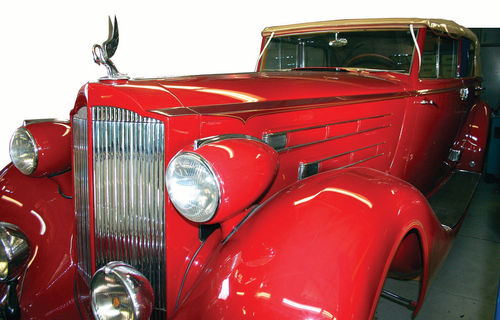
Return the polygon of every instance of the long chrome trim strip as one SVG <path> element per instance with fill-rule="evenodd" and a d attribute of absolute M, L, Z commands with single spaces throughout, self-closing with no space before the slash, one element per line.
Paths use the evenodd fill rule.
<path fill-rule="evenodd" d="M 392 113 L 385 114 L 367 117 L 335 122 L 313 126 L 301 128 L 286 130 L 263 134 L 263 141 L 271 146 L 278 151 L 283 151 L 297 146 L 291 146 L 286 149 L 287 139 L 287 134 L 290 133 L 311 130 L 321 128 L 325 128 L 331 126 L 349 123 L 366 120 L 376 119 L 391 116 Z"/>
<path fill-rule="evenodd" d="M 392 115 L 392 113 L 389 113 L 385 114 L 367 117 L 355 119 L 336 122 L 313 126 L 302 128 L 293 129 L 269 133 L 269 135 L 288 133 L 296 132 L 315 129 L 322 128 L 335 125 L 350 123 L 359 121 L 368 120 L 386 117 Z"/>
<path fill-rule="evenodd" d="M 358 161 L 338 168 L 336 168 L 336 170 L 340 169 L 344 169 L 350 167 L 351 167 L 364 162 L 378 157 L 384 155 L 384 153 L 381 153 L 374 156 L 369 157 Z"/>
<path fill-rule="evenodd" d="M 207 144 L 221 141 L 231 139 L 241 139 L 252 140 L 260 142 L 264 142 L 263 141 L 253 136 L 241 134 L 221 134 L 223 135 L 219 135 L 207 137 L 195 140 L 194 145 L 194 150 L 195 150 Z"/>
<path fill-rule="evenodd" d="M 175 116 L 198 114 L 201 115 L 211 115 L 216 116 L 231 117 L 245 122 L 254 117 L 277 113 L 308 110 L 313 109 L 335 107 L 346 105 L 398 99 L 410 97 L 413 93 L 402 91 L 400 92 L 393 92 L 376 94 L 344 96 L 338 97 L 328 97 L 286 100 L 249 102 L 247 103 L 237 103 L 217 105 L 210 105 L 186 107 L 184 110 L 180 109 L 176 110 Z M 170 115 L 169 109 L 161 109 L 152 111 L 159 114 Z"/>
<path fill-rule="evenodd" d="M 25 126 L 31 124 L 37 123 L 52 122 L 64 122 L 68 123 L 68 122 L 67 118 L 66 120 L 55 118 L 46 118 L 42 119 L 25 119 L 23 122 L 23 126 Z"/>
<path fill-rule="evenodd" d="M 291 146 L 283 149 L 278 150 L 279 152 L 286 151 L 294 149 L 312 145 L 320 143 L 326 142 L 337 139 L 356 135 L 365 133 L 377 130 L 386 128 L 391 127 L 391 125 L 387 125 L 385 126 L 381 126 L 364 130 L 359 131 L 351 133 L 335 136 L 325 139 L 315 141 L 307 143 L 296 145 Z"/>
<path fill-rule="evenodd" d="M 455 86 L 457 87 L 452 87 L 440 89 L 423 89 L 414 91 L 414 95 L 417 96 L 429 95 L 436 94 L 445 93 L 449 92 L 458 91 L 461 89 L 465 89 L 468 87 L 460 86 Z M 433 80 L 435 79 L 430 79 Z"/>
<path fill-rule="evenodd" d="M 379 143 L 349 151 L 338 154 L 325 158 L 320 159 L 318 160 L 305 163 L 300 163 L 299 168 L 298 176 L 298 180 L 301 180 L 309 176 L 319 173 L 319 163 L 339 157 L 360 151 L 371 148 L 381 145 L 386 143 L 384 142 Z"/>
<path fill-rule="evenodd" d="M 411 96 L 409 92 L 395 92 L 393 93 L 388 93 L 365 95 L 359 95 L 336 97 L 313 98 L 307 99 L 286 100 L 282 101 L 264 101 L 240 104 L 242 103 L 234 104 L 214 105 L 194 107 L 190 107 L 190 109 L 202 115 L 230 116 L 244 120 L 254 116 L 285 112 L 297 111 L 346 105 L 357 103 L 363 103 L 404 98 Z"/>
<path fill-rule="evenodd" d="M 374 147 L 384 144 L 385 144 L 385 142 L 381 142 L 379 143 L 364 147 L 349 151 L 348 151 L 325 158 L 315 161 L 309 163 L 318 163 L 333 159 L 341 156 L 356 152 L 360 151 Z M 309 164 L 308 162 L 307 164 Z"/>
<path fill-rule="evenodd" d="M 363 95 L 355 95 L 336 97 L 329 97 L 302 99 L 270 101 L 263 101 L 244 103 L 182 107 L 167 109 L 152 110 L 151 112 L 168 116 L 201 115 L 209 115 L 235 118 L 245 122 L 254 117 L 283 112 L 289 112 L 341 106 L 353 104 L 373 102 L 398 99 L 456 91 L 464 87 L 461 86 L 442 89 L 424 89 L 412 91 L 405 91 Z"/>

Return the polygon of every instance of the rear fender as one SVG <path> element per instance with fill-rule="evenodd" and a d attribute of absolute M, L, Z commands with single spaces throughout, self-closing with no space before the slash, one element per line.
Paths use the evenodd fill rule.
<path fill-rule="evenodd" d="M 430 243 L 434 241 L 442 243 L 448 236 L 437 220 L 423 195 L 412 186 L 390 175 L 369 168 L 349 168 L 326 172 L 300 181 L 286 188 L 268 200 L 245 221 L 234 235 L 221 244 L 174 318 L 179 319 L 206 318 L 214 319 L 227 318 L 240 318 L 249 313 L 257 318 L 364 319 L 372 317 L 387 273 L 401 241 L 412 230 L 418 233 L 421 241 L 424 264 L 423 276 L 425 282 L 432 270 L 427 265 L 439 265 L 439 261 L 430 261 L 442 255 L 436 252 L 448 247 L 431 248 Z"/>
<path fill-rule="evenodd" d="M 76 246 L 74 237 L 75 227 L 73 204 L 71 197 L 71 171 L 53 178 L 43 177 L 36 178 L 27 176 L 18 171 L 11 163 L 0 174 L 0 221 L 7 222 L 18 226 L 27 237 L 30 244 L 30 254 L 27 271 L 20 276 L 18 288 L 22 319 L 42 318 L 59 319 L 75 318 L 78 314 L 74 298 L 74 278 L 76 267 Z"/>
<path fill-rule="evenodd" d="M 491 109 L 487 103 L 483 101 L 479 101 L 473 105 L 462 128 L 459 138 L 454 145 L 454 149 L 460 151 L 461 153 L 460 159 L 457 164 L 457 169 L 462 170 L 481 172 L 482 170 L 484 154 L 486 149 L 488 135 Z"/>

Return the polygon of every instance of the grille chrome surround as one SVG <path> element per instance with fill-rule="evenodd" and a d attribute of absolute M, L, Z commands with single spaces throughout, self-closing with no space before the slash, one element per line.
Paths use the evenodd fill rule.
<path fill-rule="evenodd" d="M 155 311 L 151 319 L 160 319 L 165 317 L 166 299 L 165 209 L 164 205 L 165 197 L 165 131 L 163 122 L 152 118 L 144 117 L 131 111 L 114 107 L 98 107 L 91 108 L 92 170 L 93 186 L 88 187 L 89 163 L 85 166 L 76 164 L 85 161 L 77 160 L 77 151 L 81 153 L 78 158 L 89 159 L 80 149 L 89 152 L 89 142 L 81 139 L 83 135 L 87 136 L 88 121 L 75 116 L 73 121 L 77 120 L 77 124 L 74 128 L 75 160 L 75 204 L 77 208 L 79 259 L 83 268 L 90 275 L 90 237 L 94 236 L 95 270 L 112 261 L 123 261 L 133 266 L 149 280 L 155 292 Z M 88 192 L 92 192 L 93 203 L 94 231 L 87 230 L 90 223 L 89 200 Z M 78 194 L 77 187 L 83 190 Z"/>
<path fill-rule="evenodd" d="M 89 177 L 88 154 L 88 131 L 87 108 L 83 107 L 73 116 L 73 159 L 74 181 L 74 190 L 77 240 L 78 268 L 86 280 L 90 280 L 91 274 L 90 230 L 89 201 Z"/>

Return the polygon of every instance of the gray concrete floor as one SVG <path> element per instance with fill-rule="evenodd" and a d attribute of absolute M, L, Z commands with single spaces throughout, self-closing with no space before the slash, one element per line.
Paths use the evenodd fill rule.
<path fill-rule="evenodd" d="M 489 320 L 494 318 L 496 300 L 500 274 L 500 185 L 496 183 L 487 183 L 481 180 L 466 217 L 449 254 L 427 293 L 421 310 L 415 319 L 420 320 L 427 319 L 431 320 L 436 319 L 442 320 L 457 319 Z M 412 311 L 403 306 L 381 297 L 376 314 L 376 319 L 411 319 Z M 404 281 L 387 279 L 385 287 L 404 296 L 415 300 L 419 291 L 419 281 Z"/>

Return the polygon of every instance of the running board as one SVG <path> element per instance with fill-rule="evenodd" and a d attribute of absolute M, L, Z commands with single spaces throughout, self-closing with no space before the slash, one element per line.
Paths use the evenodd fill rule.
<path fill-rule="evenodd" d="M 445 184 L 429 198 L 429 203 L 441 224 L 445 227 L 449 227 L 453 228 L 460 220 L 467 208 L 479 182 L 481 174 L 476 172 L 462 171 L 457 171 L 444 183 Z"/>

